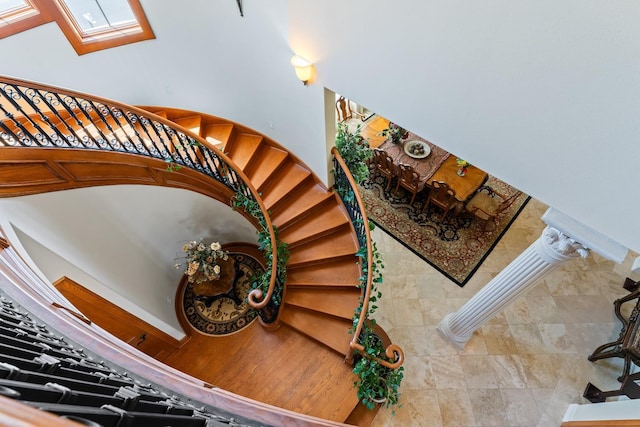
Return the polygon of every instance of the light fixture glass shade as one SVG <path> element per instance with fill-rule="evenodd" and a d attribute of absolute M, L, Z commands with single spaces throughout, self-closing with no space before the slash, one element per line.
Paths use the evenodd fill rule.
<path fill-rule="evenodd" d="M 310 80 L 312 72 L 312 64 L 305 59 L 297 55 L 296 55 L 291 58 L 291 63 L 294 67 L 297 76 L 305 85 L 309 79 Z"/>

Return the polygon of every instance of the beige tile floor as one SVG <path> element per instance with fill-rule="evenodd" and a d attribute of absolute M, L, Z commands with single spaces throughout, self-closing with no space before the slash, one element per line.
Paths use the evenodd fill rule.
<path fill-rule="evenodd" d="M 630 253 L 623 264 L 616 264 L 592 253 L 586 260 L 576 259 L 567 262 L 477 331 L 464 349 L 459 351 L 438 335 L 435 328 L 445 314 L 456 310 L 539 237 L 545 225 L 540 219 L 546 208 L 542 203 L 532 200 L 467 285 L 461 289 L 381 230 L 374 230 L 373 235 L 385 260 L 383 296 L 376 318 L 393 340 L 403 348 L 406 356 L 405 377 L 401 389 L 401 406 L 393 417 L 390 409 L 382 409 L 374 421 L 373 427 L 390 426 L 559 426 L 569 403 L 590 403 L 581 396 L 588 381 L 606 390 L 619 388 L 616 378 L 622 368 L 621 359 L 609 359 L 595 363 L 589 362 L 586 357 L 599 345 L 616 339 L 621 326 L 613 314 L 612 301 L 628 292 L 621 287 L 626 276 L 639 280 L 629 271 L 636 254 Z"/>

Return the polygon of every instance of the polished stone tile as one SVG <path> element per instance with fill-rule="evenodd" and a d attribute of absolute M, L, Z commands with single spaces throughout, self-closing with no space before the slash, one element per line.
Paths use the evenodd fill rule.
<path fill-rule="evenodd" d="M 494 389 L 498 388 L 498 383 L 492 367 L 491 356 L 475 355 L 464 355 L 459 358 L 467 388 L 472 389 Z"/>
<path fill-rule="evenodd" d="M 496 389 L 475 389 L 469 388 L 468 393 L 469 399 L 471 404 L 476 426 L 487 427 L 499 427 L 504 426 L 505 417 L 504 416 L 506 409 L 500 390 Z"/>
<path fill-rule="evenodd" d="M 512 426 L 535 426 L 538 422 L 541 415 L 536 405 L 532 404 L 534 400 L 530 389 L 515 389 L 501 388 L 500 392 L 505 406 L 505 425 Z"/>
<path fill-rule="evenodd" d="M 431 359 L 431 364 L 437 390 L 438 389 L 453 389 L 466 390 L 467 385 L 465 380 L 463 371 L 459 356 L 433 356 Z"/>
<path fill-rule="evenodd" d="M 511 331 L 508 325 L 500 324 L 488 324 L 481 327 L 484 338 L 488 354 L 515 354 L 517 350 L 514 339 L 511 334 Z"/>
<path fill-rule="evenodd" d="M 438 389 L 437 392 L 442 421 L 443 426 L 447 427 L 462 426 L 472 426 L 476 425 L 473 413 L 473 409 L 466 390 L 462 391 Z"/>
<path fill-rule="evenodd" d="M 536 296 L 527 294 L 526 298 L 519 298 L 504 310 L 506 316 L 509 324 L 548 323 L 560 322 L 562 318 L 558 311 L 556 304 L 552 296 Z"/>
<path fill-rule="evenodd" d="M 543 342 L 545 346 L 545 352 L 553 354 L 558 353 L 575 353 L 575 349 L 572 340 L 567 331 L 566 325 L 558 323 L 556 324 L 539 324 L 538 327 Z"/>
<path fill-rule="evenodd" d="M 569 403 L 588 403 L 581 395 L 589 380 L 605 391 L 619 387 L 616 377 L 622 372 L 622 360 L 618 358 L 589 362 L 586 357 L 599 345 L 616 339 L 621 325 L 613 313 L 613 301 L 627 293 L 622 287 L 625 276 L 640 281 L 640 276 L 629 272 L 636 254 L 629 254 L 622 264 L 615 264 L 594 253 L 586 259 L 574 259 L 562 265 L 476 331 L 462 351 L 440 336 L 435 328 L 447 313 L 455 312 L 539 237 L 545 225 L 539 218 L 547 208 L 542 202 L 531 200 L 506 234 L 465 287 L 460 288 L 381 230 L 374 230 L 373 235 L 385 260 L 383 295 L 376 318 L 389 334 L 392 340 L 403 348 L 406 358 L 400 408 L 392 416 L 392 408 L 382 408 L 372 426 L 455 426 L 466 427 L 559 426 Z"/>
<path fill-rule="evenodd" d="M 527 380 L 524 368 L 520 360 L 520 355 L 494 355 L 490 360 L 490 365 L 494 372 L 499 388 L 505 388 L 509 389 L 518 388 L 525 388 L 527 385 Z"/>
<path fill-rule="evenodd" d="M 372 427 L 441 427 L 443 425 L 437 390 L 407 390 L 402 392 L 399 403 L 403 406 L 399 408 L 395 409 L 395 415 L 392 414 L 392 408 L 382 408 L 372 423 Z"/>
<path fill-rule="evenodd" d="M 405 358 L 404 366 L 406 374 L 403 379 L 402 386 L 402 390 L 415 389 L 420 390 L 435 389 L 436 385 L 432 368 L 431 357 L 409 356 Z"/>

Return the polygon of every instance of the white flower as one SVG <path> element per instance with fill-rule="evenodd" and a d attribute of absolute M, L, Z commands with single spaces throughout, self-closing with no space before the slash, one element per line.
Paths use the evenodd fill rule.
<path fill-rule="evenodd" d="M 211 247 L 212 250 L 217 251 L 221 249 L 221 246 L 219 242 L 213 242 L 210 247 Z"/>
<path fill-rule="evenodd" d="M 216 275 L 220 274 L 221 269 L 219 265 L 215 265 L 214 267 L 214 271 Z"/>

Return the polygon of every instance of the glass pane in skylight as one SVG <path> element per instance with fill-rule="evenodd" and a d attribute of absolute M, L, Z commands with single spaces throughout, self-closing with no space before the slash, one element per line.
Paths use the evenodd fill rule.
<path fill-rule="evenodd" d="M 23 0 L 0 0 L 0 15 L 22 8 L 26 7 L 29 5 Z"/>
<path fill-rule="evenodd" d="M 76 22 L 83 32 L 90 32 L 104 30 L 123 25 L 137 22 L 127 0 L 64 0 L 64 2 L 71 13 Z"/>

